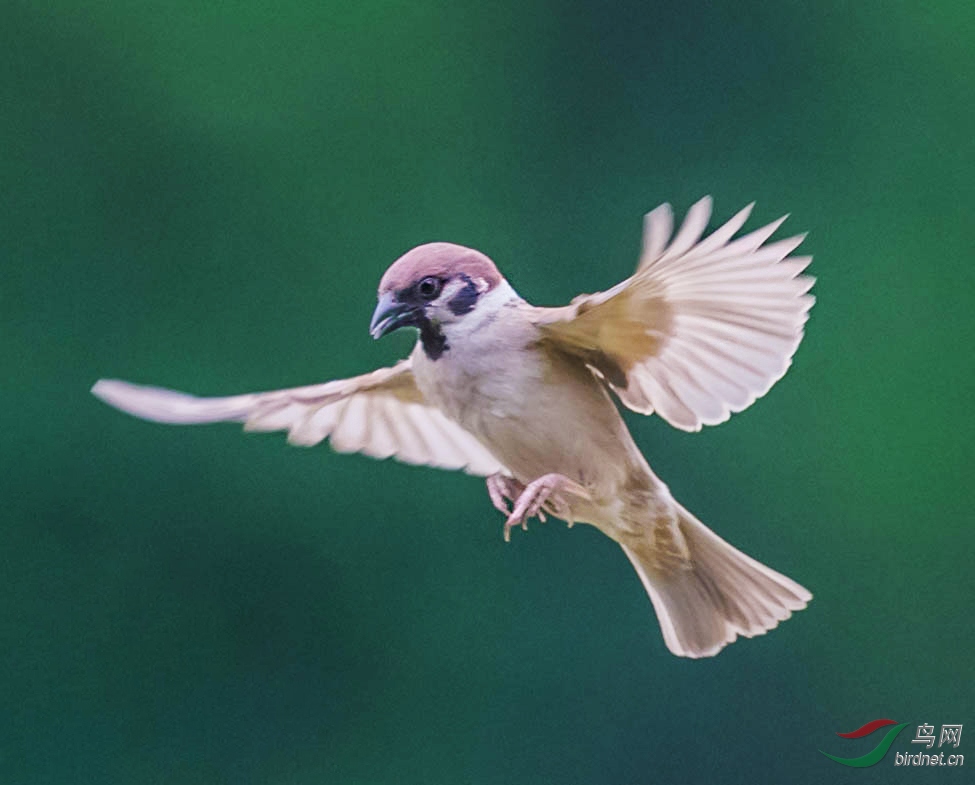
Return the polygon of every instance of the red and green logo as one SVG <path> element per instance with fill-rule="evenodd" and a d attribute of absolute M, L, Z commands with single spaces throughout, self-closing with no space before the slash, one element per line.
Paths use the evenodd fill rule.
<path fill-rule="evenodd" d="M 892 726 L 873 750 L 866 754 L 855 758 L 846 758 L 835 756 L 820 750 L 823 755 L 840 764 L 851 767 L 867 767 L 875 765 L 883 758 L 898 735 L 908 725 L 905 723 L 899 724 L 889 719 L 876 719 L 849 733 L 836 733 L 840 737 L 848 739 L 857 739 L 865 737 L 884 727 Z"/>

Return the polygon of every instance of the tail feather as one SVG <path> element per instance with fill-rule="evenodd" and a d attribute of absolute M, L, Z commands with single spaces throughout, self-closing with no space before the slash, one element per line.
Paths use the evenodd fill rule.
<path fill-rule="evenodd" d="M 622 547 L 636 569 L 651 599 L 668 649 L 676 655 L 694 658 L 713 656 L 739 636 L 750 637 L 763 634 L 806 606 L 812 597 L 811 593 L 794 581 L 751 558 L 727 543 L 678 504 L 678 527 L 686 543 L 689 555 L 688 562 L 682 566 L 663 569 L 649 542 L 645 548 L 640 542 L 630 542 Z"/>

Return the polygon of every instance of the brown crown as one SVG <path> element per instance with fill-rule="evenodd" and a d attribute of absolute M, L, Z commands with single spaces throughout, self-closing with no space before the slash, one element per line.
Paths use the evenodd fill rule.
<path fill-rule="evenodd" d="M 474 280 L 481 279 L 486 282 L 488 292 L 504 279 L 495 265 L 487 256 L 476 250 L 451 243 L 437 242 L 418 246 L 409 251 L 394 262 L 382 277 L 379 286 L 379 295 L 391 291 L 396 292 L 408 287 L 424 277 L 432 276 L 447 278 L 463 274 Z"/>

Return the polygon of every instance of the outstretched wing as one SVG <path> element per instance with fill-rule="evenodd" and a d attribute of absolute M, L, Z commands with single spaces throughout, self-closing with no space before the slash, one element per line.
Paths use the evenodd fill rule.
<path fill-rule="evenodd" d="M 710 219 L 712 203 L 708 196 L 693 205 L 672 242 L 673 214 L 667 203 L 646 215 L 642 256 L 635 274 L 608 291 L 578 297 L 566 307 L 539 309 L 538 324 L 549 342 L 580 357 L 605 379 L 626 406 L 643 414 L 656 412 L 674 426 L 690 431 L 721 422 L 750 405 L 784 375 L 800 342 L 814 298 L 807 293 L 816 279 L 800 275 L 812 258 L 789 256 L 804 239 L 804 234 L 765 244 L 786 217 L 732 241 L 751 211 L 751 204 L 705 239 L 700 239 Z"/>
<path fill-rule="evenodd" d="M 289 443 L 310 447 L 328 438 L 337 452 L 359 452 L 380 459 L 392 456 L 401 461 L 447 469 L 462 469 L 471 474 L 485 476 L 504 470 L 499 461 L 471 434 L 430 405 L 416 386 L 409 359 L 391 367 L 353 378 L 297 388 L 227 397 L 203 398 L 161 388 L 137 385 L 117 380 L 99 380 L 91 392 L 105 402 L 132 415 L 161 423 L 194 424 L 228 421 L 244 423 L 245 430 L 258 431 L 287 430 Z"/>

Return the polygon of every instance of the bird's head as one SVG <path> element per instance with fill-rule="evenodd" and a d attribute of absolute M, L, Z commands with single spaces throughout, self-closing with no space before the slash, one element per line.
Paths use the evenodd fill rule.
<path fill-rule="evenodd" d="M 419 329 L 422 334 L 443 334 L 443 328 L 463 319 L 477 308 L 483 297 L 497 288 L 504 280 L 493 262 L 485 255 L 473 249 L 449 243 L 429 243 L 412 249 L 394 262 L 381 279 L 378 292 L 378 302 L 370 327 L 371 335 L 377 339 L 401 327 L 410 326 Z"/>

